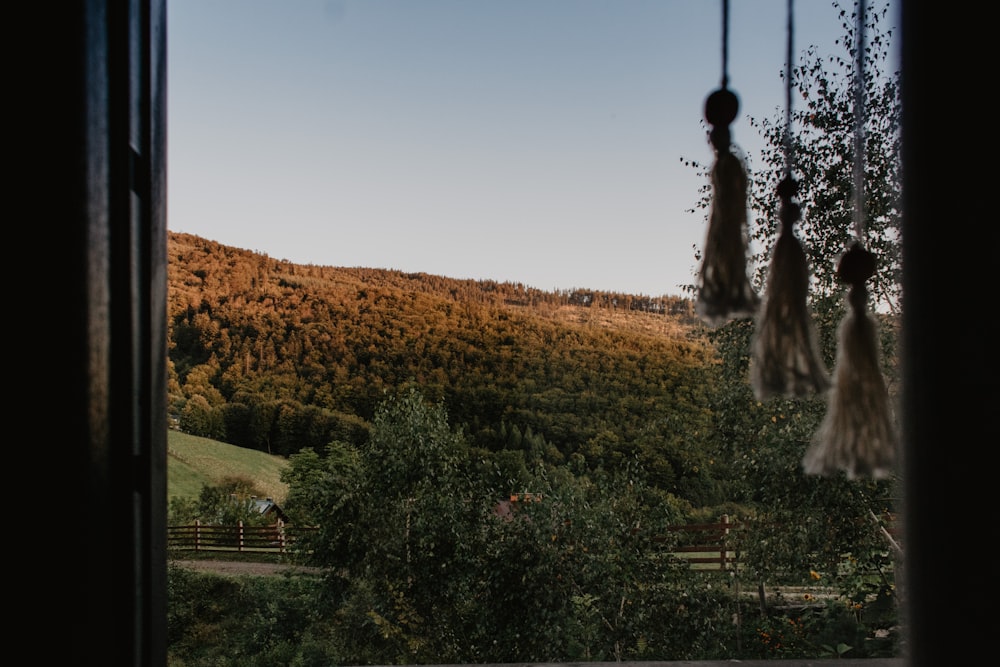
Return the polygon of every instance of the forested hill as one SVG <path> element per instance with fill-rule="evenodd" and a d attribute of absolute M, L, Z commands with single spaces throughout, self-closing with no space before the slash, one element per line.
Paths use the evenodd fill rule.
<path fill-rule="evenodd" d="M 457 279 L 391 270 L 300 265 L 186 234 L 168 233 L 170 417 L 186 432 L 286 456 L 306 446 L 320 450 L 333 439 L 362 444 L 377 404 L 390 392 L 416 384 L 428 399 L 445 403 L 451 425 L 465 429 L 471 445 L 485 452 L 522 452 L 524 458 L 594 470 L 639 456 L 665 486 L 672 486 L 697 466 L 711 413 L 706 396 L 714 370 L 713 353 L 687 299 L 671 296 L 654 297 L 585 290 L 545 292 L 519 284 Z"/>

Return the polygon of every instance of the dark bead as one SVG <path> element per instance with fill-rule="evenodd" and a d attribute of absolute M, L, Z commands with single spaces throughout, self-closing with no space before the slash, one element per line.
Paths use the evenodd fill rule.
<path fill-rule="evenodd" d="M 859 285 L 874 275 L 876 268 L 875 256 L 863 248 L 859 242 L 855 242 L 842 256 L 837 266 L 837 277 L 842 281 L 851 285 Z"/>
<path fill-rule="evenodd" d="M 777 195 L 783 200 L 789 200 L 795 197 L 798 193 L 798 182 L 789 176 L 787 176 L 777 185 Z"/>
<path fill-rule="evenodd" d="M 704 108 L 705 118 L 709 124 L 717 127 L 731 124 L 735 119 L 739 110 L 739 99 L 733 92 L 725 88 L 721 88 L 711 93 L 706 100 Z"/>

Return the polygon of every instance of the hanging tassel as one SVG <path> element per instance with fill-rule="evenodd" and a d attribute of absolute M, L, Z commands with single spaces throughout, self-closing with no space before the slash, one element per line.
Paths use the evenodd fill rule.
<path fill-rule="evenodd" d="M 896 438 L 887 389 L 880 370 L 876 323 L 867 312 L 868 293 L 864 283 L 876 272 L 874 256 L 856 242 L 841 259 L 837 271 L 838 278 L 850 285 L 848 296 L 849 310 L 838 331 L 838 354 L 826 414 L 803 458 L 803 469 L 807 474 L 828 475 L 844 470 L 849 480 L 860 477 L 885 478 L 890 472 L 895 460 Z"/>
<path fill-rule="evenodd" d="M 793 225 L 801 218 L 801 208 L 791 200 L 797 194 L 798 183 L 787 175 L 778 185 L 777 191 L 781 201 L 781 229 L 773 249 L 765 302 L 758 316 L 752 347 L 750 378 L 755 397 L 760 401 L 772 397 L 802 397 L 810 394 L 826 392 L 830 385 L 827 370 L 822 360 L 816 338 L 815 328 L 807 304 L 809 281 L 809 270 L 806 255 L 793 231 Z"/>
<path fill-rule="evenodd" d="M 724 87 L 713 92 L 707 99 L 705 105 L 705 118 L 713 127 L 710 138 L 717 155 L 711 174 L 713 198 L 699 279 L 700 285 L 695 311 L 708 325 L 717 326 L 735 318 L 753 316 L 760 301 L 747 276 L 746 265 L 747 241 L 747 196 L 748 180 L 742 162 L 732 152 L 729 125 L 736 117 L 739 106 L 738 96 Z"/>

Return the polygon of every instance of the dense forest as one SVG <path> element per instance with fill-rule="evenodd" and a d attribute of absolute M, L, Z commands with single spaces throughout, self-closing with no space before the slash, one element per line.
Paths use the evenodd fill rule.
<path fill-rule="evenodd" d="M 464 431 L 475 449 L 502 462 L 512 480 L 534 463 L 569 466 L 578 473 L 619 467 L 623 462 L 639 460 L 655 486 L 700 504 L 720 501 L 711 467 L 710 391 L 717 373 L 716 355 L 687 298 L 621 294 L 584 289 L 549 293 L 519 284 L 456 279 L 390 270 L 299 265 L 183 233 L 169 234 L 169 341 L 171 422 L 186 432 L 288 457 L 306 447 L 320 450 L 334 440 L 363 444 L 377 406 L 388 394 L 416 385 L 429 400 L 444 402 L 451 425 Z"/>

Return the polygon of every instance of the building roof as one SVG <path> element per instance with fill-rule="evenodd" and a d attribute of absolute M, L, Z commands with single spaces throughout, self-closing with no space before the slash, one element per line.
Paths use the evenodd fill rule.
<path fill-rule="evenodd" d="M 262 515 L 274 514 L 279 519 L 283 521 L 287 521 L 287 517 L 278 504 L 271 498 L 260 499 L 255 497 L 250 497 L 257 511 Z"/>

